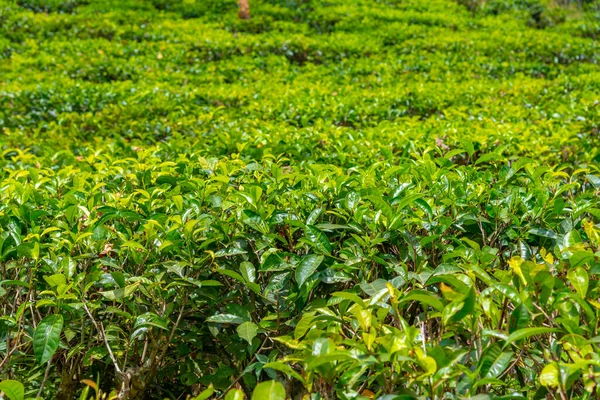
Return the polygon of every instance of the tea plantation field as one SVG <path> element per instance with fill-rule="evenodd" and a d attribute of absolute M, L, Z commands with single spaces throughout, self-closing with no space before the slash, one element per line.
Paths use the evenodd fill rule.
<path fill-rule="evenodd" d="M 600 0 L 251 0 L 251 20 L 239 20 L 236 0 L 0 0 L 0 389 L 5 399 L 224 399 L 228 400 L 365 399 L 596 399 L 600 393 Z"/>

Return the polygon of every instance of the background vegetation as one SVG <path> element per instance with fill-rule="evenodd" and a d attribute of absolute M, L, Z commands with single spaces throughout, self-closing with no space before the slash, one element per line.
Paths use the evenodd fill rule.
<path fill-rule="evenodd" d="M 378 399 L 597 398 L 600 372 L 599 323 L 600 227 L 599 68 L 600 3 L 591 1 L 495 0 L 252 0 L 252 20 L 239 20 L 234 0 L 0 0 L 0 381 L 0 389 L 8 399 L 169 398 L 284 399 Z"/>

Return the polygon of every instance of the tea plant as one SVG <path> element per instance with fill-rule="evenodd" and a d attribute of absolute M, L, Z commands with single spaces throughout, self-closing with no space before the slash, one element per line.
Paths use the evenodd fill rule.
<path fill-rule="evenodd" d="M 252 19 L 238 19 L 236 0 L 0 1 L 0 147 L 0 390 L 5 398 L 92 399 L 378 399 L 597 398 L 600 375 L 599 319 L 600 299 L 600 180 L 598 2 L 399 0 L 378 1 L 252 0 Z"/>

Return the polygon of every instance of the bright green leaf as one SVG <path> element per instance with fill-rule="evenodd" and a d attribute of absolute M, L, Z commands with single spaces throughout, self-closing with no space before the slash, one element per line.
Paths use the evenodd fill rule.
<path fill-rule="evenodd" d="M 15 380 L 5 380 L 0 382 L 0 391 L 3 392 L 6 397 L 10 400 L 24 400 L 24 386 L 19 382 Z"/>
<path fill-rule="evenodd" d="M 258 384 L 255 388 L 252 395 L 252 400 L 285 400 L 286 394 L 284 386 L 280 383 L 276 381 L 273 380 L 264 382 Z"/>
<path fill-rule="evenodd" d="M 250 344 L 252 344 L 252 340 L 257 334 L 257 326 L 252 322 L 242 322 L 237 328 L 237 332 L 240 337 L 241 338 L 245 340 Z"/>

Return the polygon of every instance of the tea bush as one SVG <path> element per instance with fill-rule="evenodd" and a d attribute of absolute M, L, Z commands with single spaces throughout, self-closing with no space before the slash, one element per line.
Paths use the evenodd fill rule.
<path fill-rule="evenodd" d="M 184 399 L 380 399 L 597 398 L 600 375 L 600 176 L 598 2 L 403 0 L 252 0 L 252 20 L 238 20 L 235 0 L 22 0 L 0 0 L 0 166 L 0 389 L 8 399 Z"/>

